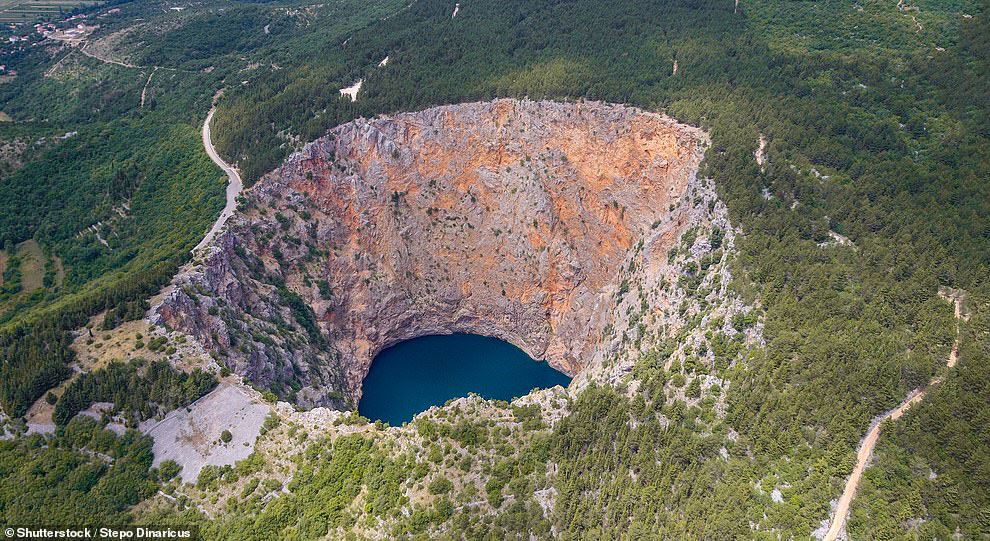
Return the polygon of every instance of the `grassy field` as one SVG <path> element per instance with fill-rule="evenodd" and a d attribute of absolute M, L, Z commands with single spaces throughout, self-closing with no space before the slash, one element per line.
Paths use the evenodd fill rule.
<path fill-rule="evenodd" d="M 46 275 L 49 271 L 49 260 L 43 249 L 36 241 L 32 239 L 19 244 L 16 248 L 15 252 L 19 273 L 17 274 L 20 286 L 16 294 L 0 301 L 0 313 L 7 311 L 10 307 L 15 305 L 33 292 L 46 287 Z M 60 259 L 56 257 L 51 261 L 53 276 L 49 276 L 49 286 L 59 287 L 64 279 L 64 268 Z M 4 284 L 2 276 L 9 262 L 9 255 L 0 250 L 0 285 Z"/>
<path fill-rule="evenodd" d="M 62 13 L 69 12 L 78 7 L 96 5 L 102 2 L 71 0 L 0 0 L 0 23 L 31 23 L 41 19 L 57 17 Z"/>
<path fill-rule="evenodd" d="M 28 293 L 42 287 L 45 269 L 46 257 L 40 246 L 35 240 L 29 240 L 18 246 L 17 254 L 21 262 L 22 286 L 24 292 Z"/>

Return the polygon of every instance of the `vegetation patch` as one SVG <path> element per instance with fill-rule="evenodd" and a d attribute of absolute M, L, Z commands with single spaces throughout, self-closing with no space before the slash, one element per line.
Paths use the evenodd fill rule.
<path fill-rule="evenodd" d="M 115 412 L 124 416 L 131 428 L 136 428 L 138 422 L 145 420 L 189 404 L 207 393 L 218 385 L 215 377 L 198 369 L 188 373 L 176 370 L 164 361 L 155 361 L 148 363 L 139 358 L 126 363 L 112 363 L 105 368 L 83 374 L 71 382 L 59 399 L 54 410 L 53 421 L 62 427 L 94 402 L 113 402 Z"/>

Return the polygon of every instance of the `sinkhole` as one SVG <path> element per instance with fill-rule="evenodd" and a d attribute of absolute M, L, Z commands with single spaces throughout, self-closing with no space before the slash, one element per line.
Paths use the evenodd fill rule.
<path fill-rule="evenodd" d="M 194 335 L 232 371 L 300 406 L 360 410 L 369 417 L 399 423 L 431 405 L 472 392 L 504 399 L 525 393 L 541 384 L 522 373 L 553 368 L 573 376 L 595 368 L 634 345 L 638 352 L 664 336 L 653 330 L 676 323 L 681 299 L 671 286 L 680 280 L 679 256 L 706 247 L 693 241 L 715 217 L 715 200 L 696 175 L 709 140 L 704 132 L 658 114 L 614 103 L 504 100 L 457 104 L 349 122 L 308 144 L 248 190 L 245 203 L 205 252 L 203 265 L 181 276 L 156 311 L 159 324 Z M 439 340 L 470 345 L 451 358 L 418 349 Z M 473 338 L 414 338 L 458 333 L 481 335 Z"/>

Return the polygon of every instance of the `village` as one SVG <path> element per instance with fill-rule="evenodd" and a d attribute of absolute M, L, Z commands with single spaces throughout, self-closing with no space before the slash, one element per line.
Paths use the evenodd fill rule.
<path fill-rule="evenodd" d="M 49 40 L 59 41 L 71 46 L 78 46 L 100 26 L 92 19 L 102 19 L 115 16 L 121 12 L 120 8 L 112 8 L 96 15 L 81 13 L 66 16 L 60 20 L 39 21 L 29 25 L 24 23 L 16 22 L 7 22 L 0 27 L 0 58 L 13 56 L 30 47 L 35 47 L 45 43 Z M 0 77 L 16 76 L 16 70 L 12 69 L 4 63 L 0 63 Z"/>

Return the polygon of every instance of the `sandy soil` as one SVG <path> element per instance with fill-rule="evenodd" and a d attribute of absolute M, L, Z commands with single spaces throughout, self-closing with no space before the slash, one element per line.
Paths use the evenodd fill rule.
<path fill-rule="evenodd" d="M 135 350 L 138 332 L 142 335 L 142 342 L 146 343 L 150 338 L 150 326 L 143 320 L 127 321 L 111 331 L 98 330 L 103 318 L 102 314 L 90 320 L 95 322 L 92 330 L 84 329 L 77 335 L 70 346 L 76 353 L 77 363 L 81 371 L 90 372 L 105 367 L 113 360 L 128 361 L 136 357 L 142 357 L 150 360 L 155 359 L 158 355 L 144 348 L 140 350 Z M 88 345 L 91 338 L 94 342 Z"/>
<path fill-rule="evenodd" d="M 165 360 L 178 369 L 188 372 L 196 368 L 211 370 L 211 361 L 193 340 L 189 340 L 179 343 L 179 333 L 164 333 L 162 329 L 153 327 L 144 319 L 125 322 L 110 331 L 100 330 L 105 312 L 89 318 L 88 326 L 75 331 L 73 340 L 69 347 L 75 352 L 76 359 L 71 368 L 76 372 L 73 376 L 49 391 L 59 397 L 71 382 L 81 373 L 87 373 L 104 368 L 113 361 L 129 362 L 137 357 L 148 361 Z M 42 396 L 31 406 L 25 417 L 27 422 L 42 425 L 52 424 L 51 416 L 55 408 Z M 152 351 L 146 347 L 150 340 L 163 335 L 168 338 L 167 345 L 158 351 Z M 169 347 L 173 347 L 177 350 L 169 355 L 165 351 Z M 144 345 L 136 350 L 139 341 Z"/>
<path fill-rule="evenodd" d="M 25 419 L 28 424 L 40 427 L 45 426 L 50 426 L 53 431 L 54 427 L 52 416 L 54 409 L 54 405 L 49 404 L 45 398 L 46 394 L 37 400 L 29 409 L 25 415 Z M 56 387 L 50 390 L 56 397 L 60 397 L 70 383 L 77 376 L 75 375 L 66 380 Z"/>
<path fill-rule="evenodd" d="M 94 371 L 105 367 L 114 360 L 127 362 L 138 356 L 152 361 L 164 357 L 163 353 L 152 352 L 146 348 L 135 350 L 138 332 L 142 334 L 142 341 L 146 343 L 150 338 L 150 328 L 146 321 L 140 320 L 127 322 L 110 331 L 97 330 L 105 314 L 100 314 L 90 319 L 93 330 L 85 328 L 77 332 L 70 347 L 76 354 L 76 361 L 73 367 L 74 375 L 49 391 L 59 398 L 71 382 L 81 373 Z M 54 406 L 49 404 L 43 395 L 31 407 L 25 416 L 28 423 L 40 425 L 51 425 Z M 92 339 L 93 343 L 87 343 Z"/>
<path fill-rule="evenodd" d="M 766 160 L 766 156 L 765 152 L 767 143 L 767 140 L 763 134 L 760 134 L 759 140 L 758 147 L 754 153 L 755 160 L 761 168 L 761 172 Z"/>
<path fill-rule="evenodd" d="M 893 421 L 898 419 L 914 405 L 923 400 L 927 394 L 929 388 L 942 383 L 943 377 L 936 377 L 929 383 L 928 387 L 912 391 L 905 400 L 894 409 L 878 417 L 872 424 L 857 453 L 857 462 L 852 473 L 847 480 L 846 485 L 836 507 L 831 525 L 824 537 L 823 541 L 835 541 L 841 534 L 844 539 L 844 528 L 850 505 L 854 497 L 863 473 L 872 454 L 880 433 L 881 425 L 888 419 Z M 956 292 L 945 294 L 940 290 L 940 295 L 954 303 L 955 316 L 957 320 L 956 327 L 957 336 L 946 363 L 948 368 L 954 367 L 958 358 L 958 342 L 959 326 L 958 321 L 962 316 L 962 294 Z"/>

